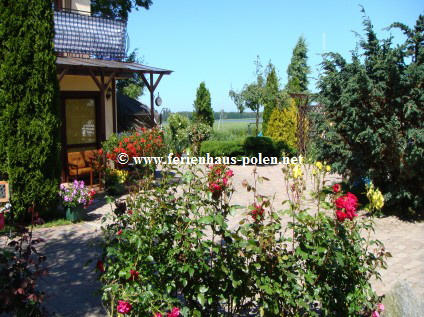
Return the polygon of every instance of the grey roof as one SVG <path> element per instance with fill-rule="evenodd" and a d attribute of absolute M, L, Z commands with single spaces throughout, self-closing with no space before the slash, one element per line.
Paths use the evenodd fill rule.
<path fill-rule="evenodd" d="M 132 62 L 126 62 L 109 60 L 95 59 L 90 59 L 71 57 L 57 57 L 56 63 L 59 67 L 66 68 L 70 67 L 75 68 L 87 68 L 96 69 L 101 68 L 107 70 L 116 71 L 133 72 L 144 73 L 163 74 L 170 75 L 173 71 L 144 65 Z"/>
<path fill-rule="evenodd" d="M 118 132 L 130 131 L 141 127 L 145 127 L 150 128 L 151 126 L 150 110 L 147 106 L 137 100 L 134 99 L 120 93 L 117 93 L 117 116 Z M 157 122 L 159 118 L 157 112 L 155 112 L 155 121 Z"/>

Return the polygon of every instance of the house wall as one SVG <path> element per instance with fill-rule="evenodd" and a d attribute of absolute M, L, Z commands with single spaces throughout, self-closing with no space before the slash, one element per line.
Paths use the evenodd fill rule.
<path fill-rule="evenodd" d="M 70 9 L 79 11 L 82 11 L 81 14 L 86 14 L 90 15 L 91 11 L 91 1 L 89 0 L 62 0 L 62 7 L 66 9 Z"/>
<path fill-rule="evenodd" d="M 60 83 L 60 91 L 99 91 L 99 88 L 90 76 L 65 75 Z M 105 96 L 105 119 L 106 139 L 113 133 L 113 100 L 115 97 L 115 93 L 108 100 Z M 109 86 L 112 90 L 112 80 Z M 101 81 L 100 77 L 97 77 L 99 81 Z"/>

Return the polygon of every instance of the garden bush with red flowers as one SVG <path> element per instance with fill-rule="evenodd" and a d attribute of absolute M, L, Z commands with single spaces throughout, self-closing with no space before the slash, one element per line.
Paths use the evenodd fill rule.
<path fill-rule="evenodd" d="M 340 186 L 326 185 L 325 174 L 331 169 L 318 164 L 320 168 L 312 174 L 316 184 L 316 210 L 308 210 L 303 203 L 305 178 L 309 176 L 298 166 L 286 166 L 283 175 L 289 200 L 285 202 L 286 210 L 276 210 L 280 203 L 258 192 L 256 184 L 268 181 L 254 170 L 254 183 L 243 181 L 243 186 L 252 196 L 250 205 L 244 207 L 232 204 L 234 172 L 224 165 L 214 165 L 207 168 L 186 165 L 182 171 L 168 164 L 162 172 L 163 178 L 146 180 L 146 187 L 127 198 L 127 210 L 119 215 L 110 215 L 111 219 L 103 228 L 102 254 L 96 265 L 102 285 L 103 300 L 110 316 L 150 316 L 154 317 L 201 316 L 246 316 L 252 313 L 261 316 L 371 316 L 380 300 L 371 287 L 370 277 L 380 277 L 377 269 L 385 266 L 385 257 L 390 255 L 379 241 L 364 239 L 373 228 L 373 220 L 360 211 L 356 198 L 350 193 L 343 193 Z M 229 218 L 241 213 L 243 217 L 237 228 L 228 228 Z M 282 225 L 287 218 L 291 219 L 287 227 Z"/>
<path fill-rule="evenodd" d="M 143 128 L 141 130 L 137 131 L 122 133 L 118 135 L 114 134 L 106 141 L 102 145 L 102 153 L 104 152 L 108 159 L 115 161 L 119 153 L 124 153 L 128 155 L 131 163 L 133 157 L 140 156 L 147 156 L 145 157 L 154 156 L 162 156 L 164 148 L 163 130 L 156 128 L 149 129 Z"/>

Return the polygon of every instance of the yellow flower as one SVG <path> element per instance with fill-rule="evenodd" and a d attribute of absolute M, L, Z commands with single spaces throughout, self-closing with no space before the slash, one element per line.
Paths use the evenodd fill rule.
<path fill-rule="evenodd" d="M 313 169 L 312 172 L 313 175 L 316 175 L 317 174 L 317 170 L 315 169 Z"/>
<path fill-rule="evenodd" d="M 326 167 L 326 171 L 329 172 L 331 171 L 331 166 L 327 165 Z"/>
<path fill-rule="evenodd" d="M 302 177 L 303 173 L 301 169 L 300 164 L 296 164 L 293 168 L 292 173 L 293 178 L 297 179 L 298 178 Z"/>
<path fill-rule="evenodd" d="M 320 170 L 324 169 L 323 168 L 323 164 L 322 163 L 318 161 L 318 162 L 315 163 L 315 166 Z"/>
<path fill-rule="evenodd" d="M 376 208 L 374 209 L 380 210 L 384 205 L 384 197 L 379 189 L 375 188 L 374 187 L 372 183 L 371 183 L 367 192 L 367 196 L 370 202 L 371 208 Z"/>

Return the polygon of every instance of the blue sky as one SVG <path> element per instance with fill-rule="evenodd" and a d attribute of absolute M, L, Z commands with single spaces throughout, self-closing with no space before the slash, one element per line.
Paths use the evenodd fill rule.
<path fill-rule="evenodd" d="M 272 0 L 217 0 L 213 1 L 199 0 L 187 0 L 177 1 L 153 0 L 153 4 L 149 10 L 134 11 L 129 15 L 128 32 L 130 39 L 130 51 L 137 47 L 145 64 L 175 71 L 169 76 L 164 76 L 157 89 L 163 101 L 163 106 L 175 111 L 192 111 L 197 88 L 203 80 L 211 94 L 213 110 L 236 111 L 236 107 L 228 95 L 230 89 L 241 90 L 244 84 L 254 81 L 255 61 L 258 54 L 264 67 L 270 59 L 277 69 L 282 88 L 287 80 L 286 70 L 292 55 L 292 51 L 299 37 L 303 34 L 308 45 L 309 53 L 308 63 L 312 70 L 309 89 L 316 92 L 315 79 L 319 73 L 320 54 L 324 52 L 324 36 L 326 52 L 337 52 L 349 59 L 351 49 L 355 49 L 356 37 L 352 30 L 363 34 L 362 17 L 359 5 L 362 4 L 380 38 L 384 38 L 392 34 L 397 42 L 403 41 L 404 37 L 400 32 L 394 30 L 390 32 L 381 30 L 396 21 L 413 26 L 420 13 L 424 13 L 424 2 L 420 0 L 364 0 L 360 2 L 347 0 L 314 0 L 294 1 Z M 150 104 L 146 89 L 145 95 L 140 98 L 143 103 Z"/>

